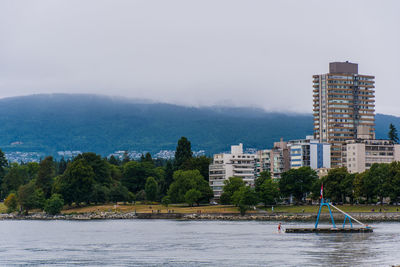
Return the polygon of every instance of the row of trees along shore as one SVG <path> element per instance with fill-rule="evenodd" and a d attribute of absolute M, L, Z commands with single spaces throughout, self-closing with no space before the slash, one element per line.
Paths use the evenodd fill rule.
<path fill-rule="evenodd" d="M 192 204 L 208 203 L 214 195 L 208 183 L 208 169 L 211 159 L 205 156 L 193 157 L 190 141 L 183 137 L 178 141 L 174 160 L 153 159 L 149 153 L 142 156 L 140 160 L 131 160 L 127 155 L 121 160 L 113 156 L 109 158 L 103 158 L 99 155 L 90 152 L 81 154 L 71 160 L 66 161 L 62 159 L 56 162 L 50 155 L 37 163 L 33 162 L 27 163 L 8 163 L 3 152 L 0 151 L 0 198 L 4 199 L 9 212 L 18 210 L 26 213 L 30 210 L 35 209 L 44 210 L 51 214 L 58 214 L 64 205 L 75 206 L 116 202 L 127 202 L 140 201 L 161 202 L 165 205 L 172 203 L 186 203 Z"/>

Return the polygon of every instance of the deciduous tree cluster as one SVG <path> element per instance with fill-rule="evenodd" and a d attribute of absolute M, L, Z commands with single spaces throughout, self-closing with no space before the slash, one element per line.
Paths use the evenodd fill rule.
<path fill-rule="evenodd" d="M 9 165 L 0 149 L 0 168 L 1 198 L 7 198 L 9 212 L 17 210 L 18 205 L 21 212 L 27 212 L 32 209 L 40 209 L 52 214 L 59 212 L 63 205 L 83 205 L 114 202 L 130 202 L 138 200 L 151 202 L 164 200 L 163 203 L 188 203 L 189 205 L 207 203 L 212 196 L 212 191 L 208 183 L 208 169 L 211 159 L 205 156 L 197 157 L 192 157 L 191 145 L 187 138 L 183 137 L 178 141 L 175 160 L 153 160 L 150 154 L 143 155 L 140 160 L 131 160 L 127 155 L 121 160 L 113 156 L 109 158 L 104 158 L 94 153 L 83 153 L 72 159 L 67 161 L 63 159 L 56 161 L 50 156 L 45 158 L 39 163 L 13 163 Z"/>

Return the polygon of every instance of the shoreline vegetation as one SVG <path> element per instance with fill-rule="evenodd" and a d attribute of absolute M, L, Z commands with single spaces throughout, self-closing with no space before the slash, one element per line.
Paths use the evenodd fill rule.
<path fill-rule="evenodd" d="M 386 213 L 393 213 L 390 218 L 398 221 L 399 206 L 374 206 L 366 203 L 397 204 L 400 198 L 400 162 L 393 162 L 389 164 L 373 164 L 370 169 L 360 174 L 348 173 L 346 168 L 331 169 L 326 176 L 319 178 L 316 172 L 308 166 L 283 172 L 280 179 L 273 179 L 269 171 L 262 171 L 254 177 L 254 185 L 246 183 L 242 177 L 231 177 L 214 181 L 209 179 L 209 167 L 212 159 L 205 156 L 193 157 L 190 140 L 182 136 L 178 141 L 174 159 L 166 161 L 153 159 L 150 153 L 146 153 L 138 160 L 131 160 L 126 153 L 122 159 L 114 157 L 104 158 L 92 152 L 85 152 L 70 160 L 55 161 L 51 156 L 45 158 L 38 163 L 9 163 L 0 149 L 0 199 L 4 199 L 4 205 L 0 207 L 0 213 L 6 212 L 11 215 L 2 215 L 1 218 L 75 218 L 76 216 L 86 218 L 136 218 L 239 219 L 292 220 L 293 218 L 301 220 L 313 220 L 319 206 L 310 206 L 323 196 L 333 203 L 345 204 L 342 208 L 345 212 L 362 214 L 369 213 L 375 218 L 387 218 Z M 216 190 L 223 190 L 218 199 L 214 199 L 214 192 L 210 185 Z M 287 203 L 279 207 L 278 203 Z"/>
<path fill-rule="evenodd" d="M 167 207 L 159 204 L 121 204 L 115 205 L 111 204 L 105 205 L 96 205 L 64 209 L 59 215 L 50 215 L 43 212 L 33 210 L 29 214 L 9 213 L 4 213 L 4 206 L 0 203 L 0 220 L 102 220 L 125 219 L 161 219 L 184 220 L 225 220 L 229 221 L 242 220 L 275 221 L 293 222 L 298 221 L 305 221 L 310 222 L 315 221 L 319 205 L 280 206 L 276 206 L 272 212 L 272 207 L 265 209 L 261 206 L 255 210 L 248 211 L 246 215 L 241 215 L 237 208 L 232 205 L 224 205 L 198 206 L 190 207 L 182 205 L 171 205 Z M 367 205 L 341 205 L 340 208 L 349 213 L 355 218 L 364 222 L 374 222 L 387 221 L 400 222 L 400 214 L 399 207 L 386 205 L 381 206 Z M 333 211 L 334 220 L 341 223 L 344 218 L 342 214 Z M 324 209 L 322 211 L 321 220 L 326 221 L 330 220 L 328 210 Z"/>

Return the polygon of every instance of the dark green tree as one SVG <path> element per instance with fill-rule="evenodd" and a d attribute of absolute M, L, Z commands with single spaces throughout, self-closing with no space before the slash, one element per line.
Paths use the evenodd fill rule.
<path fill-rule="evenodd" d="M 26 184 L 19 187 L 17 195 L 18 197 L 18 201 L 21 208 L 27 214 L 29 210 L 34 209 L 43 209 L 45 199 L 43 191 L 40 189 L 36 189 L 35 181 L 33 180 Z"/>
<path fill-rule="evenodd" d="M 5 176 L 4 175 L 3 181 L 1 186 L 3 194 L 3 195 L 7 195 L 12 191 L 17 191 L 20 186 L 25 184 L 29 182 L 30 178 L 29 176 L 28 167 L 25 165 L 19 165 L 16 163 L 12 163 L 10 168 Z"/>
<path fill-rule="evenodd" d="M 371 183 L 375 184 L 375 189 L 374 187 L 373 195 L 376 195 L 380 200 L 381 205 L 383 202 L 383 198 L 388 197 L 390 194 L 391 188 L 389 172 L 389 164 L 381 163 L 382 164 L 374 163 L 369 170 L 365 177 L 366 179 L 371 181 Z"/>
<path fill-rule="evenodd" d="M 200 200 L 202 194 L 201 193 L 201 192 L 196 189 L 193 188 L 189 190 L 185 193 L 185 201 L 189 206 L 193 207 L 193 204 L 196 203 Z"/>
<path fill-rule="evenodd" d="M 322 178 L 322 180 L 324 187 L 324 197 L 326 198 L 330 198 L 332 201 L 337 202 L 344 202 L 345 200 L 346 195 L 345 193 L 345 189 L 343 185 L 343 181 L 345 180 L 348 175 L 347 169 L 344 167 L 340 168 L 336 168 L 329 170 L 328 175 Z"/>
<path fill-rule="evenodd" d="M 122 165 L 124 165 L 132 160 L 130 158 L 127 150 L 126 152 L 125 150 L 122 161 Z"/>
<path fill-rule="evenodd" d="M 142 160 L 148 162 L 153 163 L 153 160 L 151 154 L 148 152 L 147 152 L 144 157 L 144 160 Z"/>
<path fill-rule="evenodd" d="M 95 174 L 92 167 L 88 164 L 86 160 L 82 158 L 75 160 L 69 164 L 64 174 L 57 177 L 53 188 L 53 192 L 61 194 L 66 204 L 70 205 L 74 202 L 78 205 L 82 202 L 89 203 L 95 180 L 94 181 Z"/>
<path fill-rule="evenodd" d="M 398 204 L 398 200 L 400 196 L 400 162 L 399 162 L 396 161 L 389 164 L 389 170 L 390 190 L 389 196 L 390 196 L 391 201 L 397 204 Z"/>
<path fill-rule="evenodd" d="M 370 203 L 377 197 L 381 198 L 381 200 L 386 196 L 390 195 L 390 191 L 388 188 L 388 183 L 390 180 L 390 170 L 388 164 L 372 164 L 371 168 L 367 170 L 362 173 L 357 174 L 354 180 L 354 190 L 356 198 L 365 198 L 368 203 Z"/>
<path fill-rule="evenodd" d="M 259 192 L 261 188 L 261 185 L 263 185 L 265 181 L 271 179 L 271 176 L 269 171 L 262 171 L 261 173 L 260 171 L 260 176 L 255 179 L 255 188 L 256 192 Z"/>
<path fill-rule="evenodd" d="M 94 181 L 101 184 L 105 186 L 110 186 L 112 182 L 110 169 L 110 165 L 106 159 L 101 158 L 101 156 L 91 152 L 87 152 L 89 153 L 84 153 L 77 156 L 74 160 L 74 161 L 83 159 L 84 160 L 85 160 L 88 165 L 91 166 L 94 173 Z"/>
<path fill-rule="evenodd" d="M 3 194 L 1 186 L 3 181 L 3 179 L 5 175 L 5 169 L 7 168 L 8 164 L 7 160 L 2 150 L 0 150 L 0 199 L 3 199 L 5 195 Z"/>
<path fill-rule="evenodd" d="M 251 206 L 255 206 L 258 202 L 258 199 L 257 194 L 254 189 L 247 186 L 244 186 L 234 193 L 232 197 L 233 204 L 234 204 L 239 207 L 239 212 L 240 210 L 241 215 L 245 215 L 246 211 L 250 209 Z"/>
<path fill-rule="evenodd" d="M 59 214 L 63 208 L 64 204 L 64 201 L 61 195 L 59 194 L 53 194 L 46 202 L 44 207 L 44 211 L 48 214 L 53 215 Z"/>
<path fill-rule="evenodd" d="M 110 189 L 110 200 L 117 203 L 118 202 L 122 202 L 133 201 L 130 199 L 131 197 L 130 193 L 129 195 L 129 190 L 119 182 L 117 182 L 113 184 Z"/>
<path fill-rule="evenodd" d="M 294 196 L 297 202 L 301 202 L 304 196 L 311 191 L 313 183 L 318 179 L 316 172 L 309 167 L 301 167 L 297 169 L 291 169 L 281 174 L 281 178 L 279 181 L 279 185 L 280 191 L 283 196 L 287 197 L 291 195 Z"/>
<path fill-rule="evenodd" d="M 185 171 L 179 170 L 174 172 L 174 181 L 171 185 L 168 191 L 168 195 L 173 203 L 181 203 L 185 202 L 185 193 L 191 189 L 195 189 L 201 192 L 201 197 L 199 202 L 208 202 L 213 195 L 213 193 L 207 181 L 205 181 L 198 170 L 193 170 Z"/>
<path fill-rule="evenodd" d="M 264 206 L 271 205 L 276 203 L 280 193 L 279 191 L 279 187 L 278 183 L 274 181 L 270 178 L 271 179 L 266 179 L 263 183 L 259 188 L 258 192 L 256 191 L 260 201 L 265 204 L 264 205 Z"/>
<path fill-rule="evenodd" d="M 154 170 L 154 164 L 147 162 L 141 162 L 131 161 L 123 165 L 123 173 L 122 184 L 127 187 L 130 192 L 136 193 L 141 190 L 144 190 L 146 181 L 147 178 L 155 175 Z"/>
<path fill-rule="evenodd" d="M 162 194 L 166 194 L 168 189 L 172 183 L 173 181 L 173 172 L 174 174 L 173 166 L 171 161 L 169 161 L 166 163 L 165 170 L 165 188 L 163 188 Z"/>
<path fill-rule="evenodd" d="M 51 192 L 53 183 L 53 179 L 55 176 L 55 164 L 53 160 L 53 157 L 49 156 L 43 160 L 39 163 L 39 167 L 36 181 L 36 185 L 37 187 L 42 189 L 44 193 L 46 198 L 48 198 L 51 196 Z"/>
<path fill-rule="evenodd" d="M 109 188 L 98 183 L 97 183 L 93 185 L 93 187 L 90 198 L 90 201 L 95 203 L 96 204 L 101 203 L 105 203 L 109 201 L 110 190 Z"/>
<path fill-rule="evenodd" d="M 67 160 L 66 162 L 63 156 L 59 162 L 58 161 L 57 170 L 57 175 L 60 175 L 64 173 L 67 167 Z"/>
<path fill-rule="evenodd" d="M 199 170 L 199 171 L 206 181 L 209 181 L 209 166 L 212 162 L 212 159 L 208 157 L 204 156 L 201 156 L 197 157 L 193 157 L 189 160 L 188 160 L 182 165 L 182 169 L 187 170 Z"/>
<path fill-rule="evenodd" d="M 29 176 L 29 180 L 37 179 L 37 177 L 39 169 L 39 163 L 35 162 L 30 162 L 25 165 L 22 166 L 25 166 L 27 168 L 28 176 Z"/>
<path fill-rule="evenodd" d="M 185 137 L 181 137 L 178 141 L 178 144 L 176 148 L 175 157 L 175 168 L 178 170 L 182 168 L 184 164 L 188 164 L 186 163 L 191 160 L 193 154 L 191 148 L 191 144 L 189 140 Z"/>
<path fill-rule="evenodd" d="M 115 165 L 110 164 L 109 166 L 110 168 L 110 174 L 113 181 L 121 181 L 123 176 L 122 172 L 120 167 Z"/>
<path fill-rule="evenodd" d="M 399 140 L 397 130 L 395 126 L 391 123 L 390 122 L 388 136 L 389 140 L 391 140 L 395 143 L 398 143 Z"/>
<path fill-rule="evenodd" d="M 230 177 L 229 179 L 224 181 L 223 193 L 221 195 L 220 200 L 221 204 L 232 204 L 232 198 L 233 194 L 241 188 L 245 186 L 245 183 L 242 178 L 238 177 Z"/>
<path fill-rule="evenodd" d="M 119 166 L 121 163 L 122 162 L 113 155 L 111 155 L 111 156 L 108 160 L 108 162 L 112 165 Z"/>
<path fill-rule="evenodd" d="M 353 204 L 354 200 L 354 182 L 356 175 L 355 173 L 348 173 L 345 178 L 341 183 L 343 190 L 344 197 L 343 199 L 343 203 L 345 203 L 347 202 L 347 198 L 349 198 L 350 203 Z"/>
<path fill-rule="evenodd" d="M 154 177 L 148 177 L 146 181 L 145 188 L 146 195 L 146 199 L 150 201 L 156 201 L 158 192 L 158 185 Z"/>
<path fill-rule="evenodd" d="M 162 205 L 166 206 L 167 208 L 170 203 L 171 205 L 171 200 L 169 196 L 167 195 L 163 197 L 161 201 Z"/>

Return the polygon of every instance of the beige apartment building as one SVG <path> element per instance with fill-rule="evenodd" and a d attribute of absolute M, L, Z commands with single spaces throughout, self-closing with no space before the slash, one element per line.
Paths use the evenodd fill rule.
<path fill-rule="evenodd" d="M 350 140 L 346 142 L 346 160 L 347 168 L 350 173 L 360 173 L 370 168 L 373 163 L 389 163 L 400 160 L 400 144 L 395 144 L 389 140 L 376 140 L 372 139 L 368 140 L 362 139 L 358 139 L 354 140 Z"/>
<path fill-rule="evenodd" d="M 356 139 L 358 126 L 364 126 L 369 128 L 369 138 L 373 139 L 375 135 L 375 103 L 374 76 L 358 74 L 358 64 L 353 63 L 347 62 L 332 62 L 329 66 L 329 73 L 317 75 L 313 75 L 313 104 L 314 126 L 314 138 L 318 140 L 322 143 L 331 143 L 331 168 L 346 166 L 346 157 L 341 156 L 345 149 L 346 141 Z"/>

